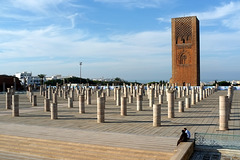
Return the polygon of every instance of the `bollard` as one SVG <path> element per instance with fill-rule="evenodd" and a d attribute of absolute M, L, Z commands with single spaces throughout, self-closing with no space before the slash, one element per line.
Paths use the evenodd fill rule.
<path fill-rule="evenodd" d="M 142 95 L 137 95 L 137 111 L 142 111 Z"/>
<path fill-rule="evenodd" d="M 68 97 L 68 108 L 73 108 L 73 99 L 70 97 Z"/>
<path fill-rule="evenodd" d="M 54 119 L 58 119 L 58 115 L 57 111 L 58 113 L 57 106 L 55 103 L 51 103 L 51 108 L 50 106 L 51 110 L 51 119 L 53 120 Z"/>
<path fill-rule="evenodd" d="M 12 117 L 16 117 L 19 116 L 19 95 L 12 95 Z"/>
<path fill-rule="evenodd" d="M 163 95 L 159 95 L 159 104 L 163 104 Z"/>
<path fill-rule="evenodd" d="M 179 112 L 184 112 L 184 102 L 183 101 L 180 101 L 178 102 Z"/>
<path fill-rule="evenodd" d="M 121 116 L 126 116 L 127 114 L 127 98 L 125 97 L 121 97 Z"/>
<path fill-rule="evenodd" d="M 153 107 L 154 101 L 154 89 L 152 88 L 150 89 L 149 90 L 149 107 Z"/>
<path fill-rule="evenodd" d="M 84 96 L 82 93 L 79 97 L 79 113 L 81 114 L 85 113 L 85 107 L 84 100 L 85 102 Z"/>
<path fill-rule="evenodd" d="M 105 102 L 104 97 L 100 97 L 98 98 L 97 99 L 97 123 L 104 123 L 105 121 L 104 110 L 105 106 Z"/>
<path fill-rule="evenodd" d="M 50 100 L 46 98 L 44 100 L 44 112 L 46 112 L 50 111 Z"/>
<path fill-rule="evenodd" d="M 129 95 L 129 103 L 133 103 L 133 95 Z"/>
<path fill-rule="evenodd" d="M 219 130 L 228 130 L 228 117 L 227 113 L 228 114 L 227 110 L 228 104 L 227 96 L 219 96 Z"/>
<path fill-rule="evenodd" d="M 161 104 L 154 104 L 153 107 L 153 126 L 156 127 L 161 126 Z"/>
<path fill-rule="evenodd" d="M 168 118 L 174 118 L 174 91 L 173 90 L 169 90 L 167 94 L 168 94 Z"/>
<path fill-rule="evenodd" d="M 190 102 L 190 98 L 186 97 L 188 98 L 185 98 L 185 108 L 190 108 L 191 107 Z"/>
<path fill-rule="evenodd" d="M 11 109 L 11 102 L 12 104 L 11 99 L 11 95 L 12 97 L 11 93 L 6 93 L 6 109 Z"/>
<path fill-rule="evenodd" d="M 36 95 L 32 95 L 32 106 L 37 106 L 37 96 Z"/>

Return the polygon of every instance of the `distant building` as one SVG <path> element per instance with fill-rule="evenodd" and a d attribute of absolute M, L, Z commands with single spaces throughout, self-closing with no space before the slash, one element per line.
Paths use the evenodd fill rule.
<path fill-rule="evenodd" d="M 7 88 L 11 88 L 12 86 L 17 90 L 21 90 L 22 88 L 20 82 L 21 81 L 17 78 L 13 76 L 4 75 L 0 75 L 0 89 L 1 93 L 3 90 L 4 92 L 7 91 Z"/>
<path fill-rule="evenodd" d="M 37 76 L 32 76 L 32 73 L 24 72 L 20 72 L 22 73 L 16 73 L 15 76 L 20 80 L 22 85 L 35 85 L 33 84 L 40 85 L 41 83 L 41 78 Z M 44 83 L 46 80 L 46 78 L 44 78 L 43 81 Z"/>

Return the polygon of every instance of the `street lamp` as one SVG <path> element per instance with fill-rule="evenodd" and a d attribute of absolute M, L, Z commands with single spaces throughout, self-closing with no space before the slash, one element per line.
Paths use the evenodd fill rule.
<path fill-rule="evenodd" d="M 81 70 L 82 62 L 78 63 L 80 64 L 80 86 L 81 84 Z"/>

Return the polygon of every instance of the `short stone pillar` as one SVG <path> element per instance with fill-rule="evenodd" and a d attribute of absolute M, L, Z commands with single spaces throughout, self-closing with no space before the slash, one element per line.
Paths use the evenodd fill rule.
<path fill-rule="evenodd" d="M 199 102 L 199 93 L 196 93 L 195 96 L 196 102 Z"/>
<path fill-rule="evenodd" d="M 227 110 L 228 104 L 228 97 L 226 96 L 219 96 L 219 130 L 228 130 L 228 110 L 227 112 L 228 108 Z"/>
<path fill-rule="evenodd" d="M 203 100 L 203 86 L 201 86 L 199 92 L 199 99 L 200 101 Z"/>
<path fill-rule="evenodd" d="M 111 92 L 109 87 L 107 87 L 107 97 L 110 97 L 111 96 Z"/>
<path fill-rule="evenodd" d="M 49 112 L 50 110 L 50 100 L 46 98 L 44 98 L 44 112 Z"/>
<path fill-rule="evenodd" d="M 161 104 L 154 104 L 153 107 L 153 126 L 156 127 L 161 126 Z"/>
<path fill-rule="evenodd" d="M 167 94 L 168 94 L 168 118 L 174 118 L 174 91 L 173 90 L 169 90 Z"/>
<path fill-rule="evenodd" d="M 129 103 L 133 103 L 133 95 L 129 95 L 129 99 L 128 97 L 129 100 Z"/>
<path fill-rule="evenodd" d="M 193 87 L 192 89 L 191 100 L 191 105 L 195 105 L 196 103 L 195 95 L 195 91 Z"/>
<path fill-rule="evenodd" d="M 121 97 L 121 116 L 126 116 L 127 114 L 127 97 Z"/>
<path fill-rule="evenodd" d="M 133 90 L 133 97 L 136 97 L 137 93 L 136 95 L 136 90 L 134 85 Z"/>
<path fill-rule="evenodd" d="M 32 106 L 37 106 L 37 96 L 36 95 L 32 95 Z"/>
<path fill-rule="evenodd" d="M 116 93 L 116 105 L 119 106 L 121 105 L 121 89 L 119 88 L 117 88 Z"/>
<path fill-rule="evenodd" d="M 151 88 L 149 90 L 149 107 L 153 107 L 154 101 L 154 90 L 155 89 Z"/>
<path fill-rule="evenodd" d="M 88 88 L 87 91 L 87 103 L 86 101 L 87 105 L 89 105 L 91 104 L 91 88 Z"/>
<path fill-rule="evenodd" d="M 19 95 L 12 95 L 12 117 L 16 117 L 19 116 Z"/>
<path fill-rule="evenodd" d="M 114 89 L 114 100 L 116 101 L 117 92 L 116 94 L 117 91 L 117 88 L 115 86 Z"/>
<path fill-rule="evenodd" d="M 160 94 L 159 97 L 159 104 L 163 104 L 163 95 Z"/>
<path fill-rule="evenodd" d="M 51 86 L 49 86 L 48 91 L 48 99 L 52 100 L 52 90 Z"/>
<path fill-rule="evenodd" d="M 105 114 L 104 116 L 105 112 L 104 110 L 105 106 L 105 102 L 104 97 L 101 97 L 97 98 L 97 123 L 104 123 L 105 121 Z"/>
<path fill-rule="evenodd" d="M 180 86 L 178 86 L 178 96 L 176 97 L 181 98 L 182 96 L 182 91 Z"/>
<path fill-rule="evenodd" d="M 53 103 L 57 103 L 55 104 L 59 103 L 57 101 L 57 93 L 53 93 L 52 100 L 53 98 Z"/>
<path fill-rule="evenodd" d="M 137 95 L 137 111 L 142 111 L 142 95 Z"/>
<path fill-rule="evenodd" d="M 186 97 L 185 100 L 185 108 L 190 108 L 191 106 L 190 102 L 190 98 Z"/>
<path fill-rule="evenodd" d="M 58 113 L 57 104 L 53 103 L 51 103 L 51 108 L 50 106 L 51 112 L 51 119 L 53 120 L 54 119 L 58 119 Z"/>
<path fill-rule="evenodd" d="M 85 107 L 84 100 L 85 102 L 84 96 L 82 93 L 79 97 L 79 113 L 81 114 L 85 113 Z"/>
<path fill-rule="evenodd" d="M 68 108 L 73 108 L 73 99 L 70 97 L 68 97 Z"/>
<path fill-rule="evenodd" d="M 184 101 L 180 101 L 178 102 L 179 112 L 184 112 Z"/>
<path fill-rule="evenodd" d="M 11 107 L 12 101 L 11 103 L 12 98 L 11 95 L 12 97 L 11 93 L 8 93 L 7 91 L 6 96 L 6 109 L 11 109 Z"/>

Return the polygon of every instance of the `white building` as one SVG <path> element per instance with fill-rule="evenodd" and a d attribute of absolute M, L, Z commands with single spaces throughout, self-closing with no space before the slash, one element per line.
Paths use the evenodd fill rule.
<path fill-rule="evenodd" d="M 32 76 L 32 73 L 24 72 L 20 72 L 22 73 L 16 73 L 15 76 L 18 77 L 21 82 L 22 85 L 26 84 L 27 85 L 35 85 L 33 84 L 40 85 L 41 83 L 41 78 L 40 78 L 37 76 Z M 47 81 L 46 80 L 46 78 L 43 78 L 43 82 Z"/>

